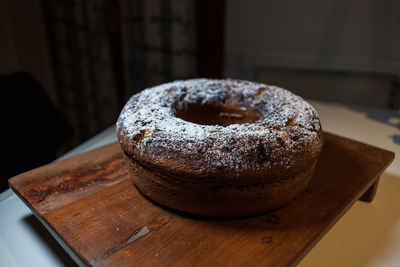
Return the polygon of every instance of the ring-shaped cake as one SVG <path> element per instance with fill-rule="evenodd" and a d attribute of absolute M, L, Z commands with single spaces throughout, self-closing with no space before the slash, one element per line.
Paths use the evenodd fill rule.
<path fill-rule="evenodd" d="M 314 108 L 300 97 L 282 88 L 248 81 L 227 79 L 223 80 L 193 79 L 172 82 L 147 89 L 131 97 L 123 109 L 117 122 L 117 132 L 129 173 L 139 191 L 152 200 L 173 209 L 200 215 L 228 217 L 254 215 L 281 207 L 305 190 L 310 181 L 323 146 L 323 134 L 319 118 Z"/>

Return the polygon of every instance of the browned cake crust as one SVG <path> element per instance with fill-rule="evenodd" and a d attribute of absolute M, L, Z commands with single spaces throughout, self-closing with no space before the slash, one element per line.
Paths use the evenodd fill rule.
<path fill-rule="evenodd" d="M 181 211 L 210 216 L 239 216 L 256 214 L 280 207 L 305 190 L 311 178 L 323 145 L 323 135 L 317 113 L 309 104 L 299 97 L 282 88 L 247 81 L 195 79 L 174 82 L 147 89 L 131 97 L 121 113 L 117 123 L 117 133 L 131 177 L 138 188 L 143 194 L 161 204 Z"/>

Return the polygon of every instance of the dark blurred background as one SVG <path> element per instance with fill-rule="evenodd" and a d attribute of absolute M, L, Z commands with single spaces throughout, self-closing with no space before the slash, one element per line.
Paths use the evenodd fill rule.
<path fill-rule="evenodd" d="M 40 1 L 0 0 L 0 82 L 2 105 L 2 141 L 4 163 L 0 174 L 3 180 L 18 173 L 50 161 L 115 123 L 117 116 L 129 96 L 147 87 L 174 80 L 196 77 L 227 77 L 254 80 L 285 87 L 308 99 L 385 109 L 399 109 L 400 41 L 400 1 L 394 0 L 373 1 L 349 0 L 264 1 L 260 0 L 241 1 L 183 0 L 110 0 Z"/>

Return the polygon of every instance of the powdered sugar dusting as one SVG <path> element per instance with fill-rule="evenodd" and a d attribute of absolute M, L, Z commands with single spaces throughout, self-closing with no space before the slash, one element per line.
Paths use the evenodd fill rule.
<path fill-rule="evenodd" d="M 134 141 L 130 147 L 122 147 L 139 161 L 160 164 L 167 162 L 173 162 L 184 167 L 188 165 L 206 175 L 222 169 L 238 177 L 244 171 L 265 168 L 279 167 L 289 169 L 296 164 L 296 158 L 305 152 L 312 156 L 319 154 L 322 146 L 319 134 L 321 132 L 319 119 L 316 110 L 301 98 L 282 88 L 253 82 L 237 80 L 223 80 L 194 79 L 183 81 L 177 81 L 147 89 L 131 97 L 123 109 L 117 122 L 117 130 L 119 134 L 125 136 Z M 175 116 L 177 106 L 200 104 L 224 103 L 229 99 L 234 99 L 235 105 L 252 108 L 260 111 L 264 118 L 253 123 L 233 124 L 225 127 L 216 125 L 201 125 L 186 121 Z"/>

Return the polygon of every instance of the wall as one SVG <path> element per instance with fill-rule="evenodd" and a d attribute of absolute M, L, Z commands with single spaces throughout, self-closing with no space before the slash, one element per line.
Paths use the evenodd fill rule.
<path fill-rule="evenodd" d="M 288 70 L 284 79 L 292 79 L 291 84 L 298 84 L 298 87 L 315 87 L 312 82 L 305 83 L 296 77 L 291 76 L 292 71 L 307 70 L 312 73 L 323 72 L 325 75 L 316 75 L 316 84 L 335 80 L 334 77 L 341 73 L 348 75 L 355 73 L 358 79 L 378 77 L 376 82 L 361 82 L 362 86 L 371 86 L 367 91 L 370 95 L 373 88 L 377 88 L 375 93 L 389 95 L 393 89 L 391 80 L 400 75 L 400 1 L 393 0 L 375 1 L 351 0 L 313 0 L 297 1 L 293 0 L 273 1 L 252 0 L 246 1 L 245 6 L 241 0 L 228 0 L 226 12 L 225 61 L 225 75 L 231 77 L 269 81 L 282 80 L 282 73 Z M 315 92 L 312 98 L 330 100 L 323 97 L 325 93 L 323 87 L 319 90 L 312 88 Z M 346 88 L 337 88 L 337 93 L 345 95 L 347 90 L 351 90 L 351 84 Z M 387 100 L 382 100 L 377 106 L 387 105 Z M 280 71 L 280 78 L 276 79 L 275 69 Z M 382 73 L 388 80 L 382 81 Z M 371 96 L 365 103 L 371 102 Z M 332 72 L 332 77 L 325 79 Z M 341 102 L 346 102 L 346 96 Z"/>
<path fill-rule="evenodd" d="M 4 0 L 0 0 L 0 74 L 5 74 L 17 71 L 26 71 L 32 74 L 34 78 L 40 82 L 46 92 L 55 104 L 58 104 L 54 79 L 51 64 L 50 54 L 47 42 L 43 18 L 40 6 L 40 1 Z"/>

